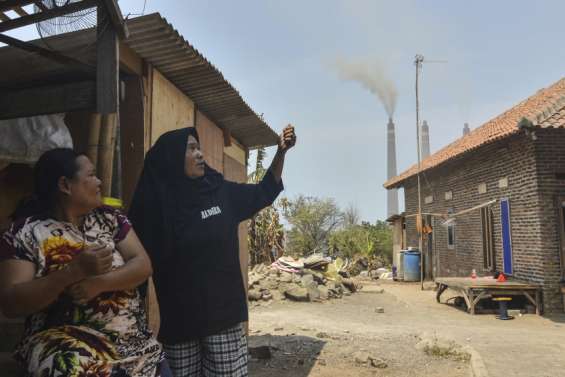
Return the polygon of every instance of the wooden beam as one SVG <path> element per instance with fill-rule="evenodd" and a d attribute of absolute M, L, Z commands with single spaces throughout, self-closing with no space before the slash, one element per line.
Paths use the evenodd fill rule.
<path fill-rule="evenodd" d="M 43 3 L 41 0 L 34 0 L 33 3 L 34 4 L 43 11 L 49 10 L 48 9 Z"/>
<path fill-rule="evenodd" d="M 12 10 L 14 11 L 20 16 L 22 17 L 27 16 L 30 14 L 21 7 L 16 7 Z"/>
<path fill-rule="evenodd" d="M 16 7 L 21 7 L 29 5 L 35 3 L 35 1 L 27 0 L 3 0 L 5 1 L 0 0 L 0 12 L 11 10 Z"/>
<path fill-rule="evenodd" d="M 10 30 L 25 26 L 49 19 L 68 14 L 73 13 L 96 6 L 98 0 L 84 0 L 75 3 L 71 3 L 62 7 L 51 9 L 37 13 L 0 23 L 0 33 Z"/>
<path fill-rule="evenodd" d="M 23 117 L 81 110 L 94 110 L 96 103 L 96 89 L 94 81 L 85 81 L 67 84 L 44 87 L 37 87 L 15 91 L 5 91 L 0 93 L 0 119 L 9 119 Z"/>
<path fill-rule="evenodd" d="M 19 40 L 3 34 L 0 34 L 0 42 L 29 52 L 34 53 L 63 65 L 70 65 L 86 73 L 94 79 L 95 77 L 95 69 L 92 67 L 80 61 L 57 52 L 45 49 L 30 43 Z"/>
<path fill-rule="evenodd" d="M 11 20 L 7 15 L 0 11 L 0 20 L 4 22 L 7 21 Z"/>
<path fill-rule="evenodd" d="M 127 39 L 129 36 L 129 31 L 125 22 L 123 16 L 119 7 L 116 0 L 102 0 L 106 7 L 107 13 L 108 11 L 109 18 L 113 25 L 116 31 L 121 39 Z"/>
<path fill-rule="evenodd" d="M 119 73 L 118 40 L 117 35 L 113 27 L 105 27 L 109 21 L 109 16 L 104 6 L 99 5 L 97 14 L 98 18 L 97 39 L 97 112 L 104 115 L 118 112 L 118 79 Z"/>
<path fill-rule="evenodd" d="M 127 73 L 140 76 L 143 75 L 143 60 L 130 48 L 121 40 L 119 43 L 119 52 L 120 68 Z"/>

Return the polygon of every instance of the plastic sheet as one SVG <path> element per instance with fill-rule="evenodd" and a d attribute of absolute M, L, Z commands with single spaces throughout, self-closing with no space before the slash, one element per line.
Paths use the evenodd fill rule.
<path fill-rule="evenodd" d="M 11 163 L 22 163 L 33 164 L 38 160 L 42 153 L 53 148 L 62 147 L 73 148 L 73 144 L 71 135 L 64 121 L 65 114 L 51 114 L 25 118 L 21 118 L 6 120 L 0 120 L 0 168 L 5 165 Z"/>

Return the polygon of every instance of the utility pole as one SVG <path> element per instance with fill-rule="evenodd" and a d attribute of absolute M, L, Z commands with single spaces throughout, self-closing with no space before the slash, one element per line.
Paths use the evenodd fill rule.
<path fill-rule="evenodd" d="M 421 156 L 420 133 L 419 96 L 419 78 L 424 58 L 423 56 L 419 54 L 415 56 L 416 76 L 415 86 L 416 96 L 416 118 L 417 152 L 418 161 L 417 174 L 418 207 L 417 217 L 416 218 L 419 240 L 420 264 L 420 274 L 421 290 L 424 290 L 423 280 L 424 282 L 423 240 L 421 194 L 420 174 L 421 168 Z"/>

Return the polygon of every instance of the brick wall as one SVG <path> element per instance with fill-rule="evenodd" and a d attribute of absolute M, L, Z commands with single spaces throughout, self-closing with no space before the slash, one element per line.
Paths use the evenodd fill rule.
<path fill-rule="evenodd" d="M 510 203 L 510 217 L 514 270 L 514 277 L 528 281 L 543 284 L 545 308 L 549 311 L 562 309 L 562 302 L 558 290 L 560 274 L 558 220 L 555 207 L 556 191 L 565 194 L 564 185 L 555 179 L 555 170 L 565 162 L 565 151 L 560 150 L 565 143 L 565 130 L 548 130 L 538 133 L 538 139 L 534 140 L 522 133 L 485 146 L 425 173 L 421 177 L 423 212 L 446 213 L 451 208 L 455 213 L 492 200 L 508 198 Z M 434 261 L 436 269 L 435 276 L 469 276 L 473 268 L 480 275 L 491 274 L 483 266 L 482 231 L 479 210 L 455 218 L 455 245 L 453 249 L 447 248 L 447 228 L 440 225 L 441 220 L 436 218 L 433 234 Z M 489 206 L 493 212 L 494 248 L 497 270 L 502 271 L 502 249 L 500 211 L 500 203 Z M 412 177 L 404 183 L 406 214 L 417 213 L 417 193 L 416 178 Z M 418 237 L 416 233 L 414 218 L 407 218 L 407 246 L 418 246 Z M 499 188 L 500 178 L 507 178 L 509 187 Z M 424 204 L 424 198 L 433 194 L 433 203 Z M 486 184 L 486 193 L 479 193 L 479 184 Z M 452 191 L 452 200 L 445 200 L 446 191 Z"/>
<path fill-rule="evenodd" d="M 545 297 L 545 305 L 549 307 L 558 307 L 562 301 L 560 290 L 561 269 L 560 254 L 560 230 L 558 197 L 565 197 L 565 180 L 559 178 L 556 173 L 565 173 L 565 129 L 545 129 L 536 131 L 536 156 L 538 176 L 538 182 L 540 197 L 539 214 L 541 221 L 541 237 L 543 244 L 543 248 L 546 252 L 543 267 L 545 273 L 544 284 L 546 291 L 554 293 Z"/>

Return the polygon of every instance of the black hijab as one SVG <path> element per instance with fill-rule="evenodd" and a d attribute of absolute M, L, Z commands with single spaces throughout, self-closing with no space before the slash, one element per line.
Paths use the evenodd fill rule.
<path fill-rule="evenodd" d="M 199 141 L 198 133 L 194 127 L 188 127 L 182 129 L 170 131 L 162 135 L 148 152 L 145 158 L 143 170 L 139 179 L 129 212 L 129 217 L 137 234 L 152 260 L 157 275 L 159 265 L 175 252 L 179 216 L 193 206 L 198 205 L 198 198 L 202 192 L 216 189 L 223 181 L 222 175 L 206 165 L 204 177 L 193 179 L 187 177 L 184 172 L 184 165 L 187 142 L 189 136 L 193 136 Z"/>

